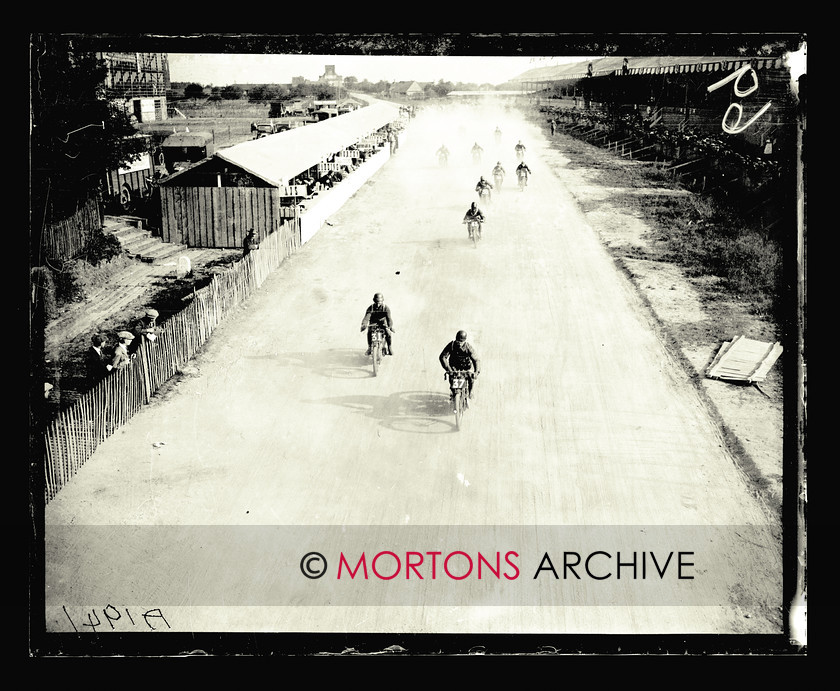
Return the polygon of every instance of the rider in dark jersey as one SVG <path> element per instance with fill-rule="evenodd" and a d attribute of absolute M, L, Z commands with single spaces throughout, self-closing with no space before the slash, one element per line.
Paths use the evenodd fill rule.
<path fill-rule="evenodd" d="M 393 322 L 390 309 L 384 302 L 384 296 L 380 293 L 376 293 L 373 298 L 373 302 L 367 309 L 364 315 L 361 325 L 361 331 L 368 330 L 367 335 L 368 348 L 366 354 L 371 355 L 371 332 L 370 327 L 377 325 L 384 327 L 387 349 L 384 355 L 392 355 L 392 342 Z"/>
<path fill-rule="evenodd" d="M 464 217 L 463 222 L 469 224 L 469 221 L 477 221 L 479 224 L 479 233 L 481 233 L 482 224 L 486 221 L 483 213 L 477 205 L 476 202 L 472 202 Z M 471 232 L 468 224 L 468 235 L 472 238 Z"/>
<path fill-rule="evenodd" d="M 522 182 L 524 177 L 524 184 L 527 185 L 528 179 L 531 173 L 530 169 L 524 161 L 517 166 L 516 170 L 516 174 L 519 181 Z"/>
<path fill-rule="evenodd" d="M 467 342 L 467 333 L 459 329 L 454 340 L 449 342 L 439 355 L 439 360 L 443 368 L 450 373 L 454 370 L 458 370 L 472 372 L 472 376 L 468 378 L 469 393 L 468 398 L 472 397 L 474 389 L 474 381 L 480 372 L 480 362 L 473 346 Z"/>
<path fill-rule="evenodd" d="M 483 190 L 488 189 L 488 199 L 490 199 L 490 191 L 493 189 L 493 185 L 482 176 L 476 185 L 475 190 L 478 194 L 480 199 L 482 194 Z"/>

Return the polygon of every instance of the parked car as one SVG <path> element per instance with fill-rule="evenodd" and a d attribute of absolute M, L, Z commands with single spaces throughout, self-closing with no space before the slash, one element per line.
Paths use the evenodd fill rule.
<path fill-rule="evenodd" d="M 259 123 L 255 122 L 251 124 L 251 131 L 254 136 L 254 139 L 258 139 L 282 131 L 279 125 L 272 122 L 261 122 Z"/>

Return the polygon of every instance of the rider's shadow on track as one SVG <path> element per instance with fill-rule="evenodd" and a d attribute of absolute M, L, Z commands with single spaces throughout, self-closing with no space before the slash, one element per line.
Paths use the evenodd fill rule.
<path fill-rule="evenodd" d="M 361 379 L 373 377 L 370 357 L 365 355 L 364 347 L 356 349 L 334 349 L 322 351 L 310 352 L 280 353 L 269 358 L 281 366 L 298 367 L 303 368 L 324 377 L 346 379 Z"/>
<path fill-rule="evenodd" d="M 448 393 L 436 393 L 424 391 L 413 391 L 392 394 L 388 396 L 362 395 L 312 400 L 306 403 L 337 405 L 355 410 L 366 417 L 377 419 L 382 426 L 398 431 L 428 434 L 441 434 L 455 431 L 454 423 L 450 422 L 451 412 L 451 405 Z"/>

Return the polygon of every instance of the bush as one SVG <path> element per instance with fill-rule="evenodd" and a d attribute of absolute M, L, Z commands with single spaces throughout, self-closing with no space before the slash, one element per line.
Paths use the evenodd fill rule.
<path fill-rule="evenodd" d="M 96 265 L 82 259 L 70 260 L 63 263 L 61 269 L 54 273 L 56 301 L 60 304 L 83 301 L 91 291 L 106 286 L 115 273 L 125 268 L 132 263 L 130 259 L 121 254 L 106 260 L 100 260 Z"/>
<path fill-rule="evenodd" d="M 774 300 L 780 293 L 782 261 L 780 245 L 759 230 L 750 227 L 729 208 L 706 196 L 692 194 L 678 199 L 652 198 L 644 206 L 644 212 L 657 221 L 656 237 L 662 243 L 667 259 L 684 267 L 691 276 L 711 275 L 722 279 L 730 293 L 749 298 L 760 305 L 766 305 Z"/>
<path fill-rule="evenodd" d="M 70 260 L 63 263 L 60 269 L 54 272 L 55 295 L 57 302 L 61 305 L 82 301 L 85 297 L 85 293 L 77 278 L 77 265 L 83 262 L 80 260 Z"/>
<path fill-rule="evenodd" d="M 98 265 L 104 261 L 108 261 L 122 254 L 123 251 L 119 240 L 112 234 L 100 231 L 94 233 L 91 239 L 85 249 L 85 257 L 86 261 L 94 266 Z"/>
<path fill-rule="evenodd" d="M 781 266 L 780 251 L 774 242 L 769 241 L 753 232 L 743 232 L 733 239 L 721 245 L 718 270 L 733 290 L 741 294 L 752 296 L 776 295 L 779 283 Z"/>

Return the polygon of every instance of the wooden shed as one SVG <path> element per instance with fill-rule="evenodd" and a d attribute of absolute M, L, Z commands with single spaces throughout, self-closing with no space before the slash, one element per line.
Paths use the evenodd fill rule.
<path fill-rule="evenodd" d="M 425 92 L 422 86 L 415 81 L 402 81 L 393 83 L 389 90 L 390 97 L 414 99 L 421 99 L 425 97 Z"/>
<path fill-rule="evenodd" d="M 306 185 L 295 183 L 297 177 L 316 167 L 341 163 L 325 164 L 328 159 L 337 160 L 348 147 L 372 147 L 377 133 L 399 118 L 398 106 L 383 102 L 378 102 L 355 111 L 304 127 L 296 128 L 267 137 L 248 141 L 216 152 L 212 157 L 161 181 L 161 234 L 164 241 L 195 247 L 220 248 L 239 248 L 248 230 L 253 228 L 260 238 L 277 231 L 284 224 L 298 222 L 298 203 L 309 194 Z"/>

